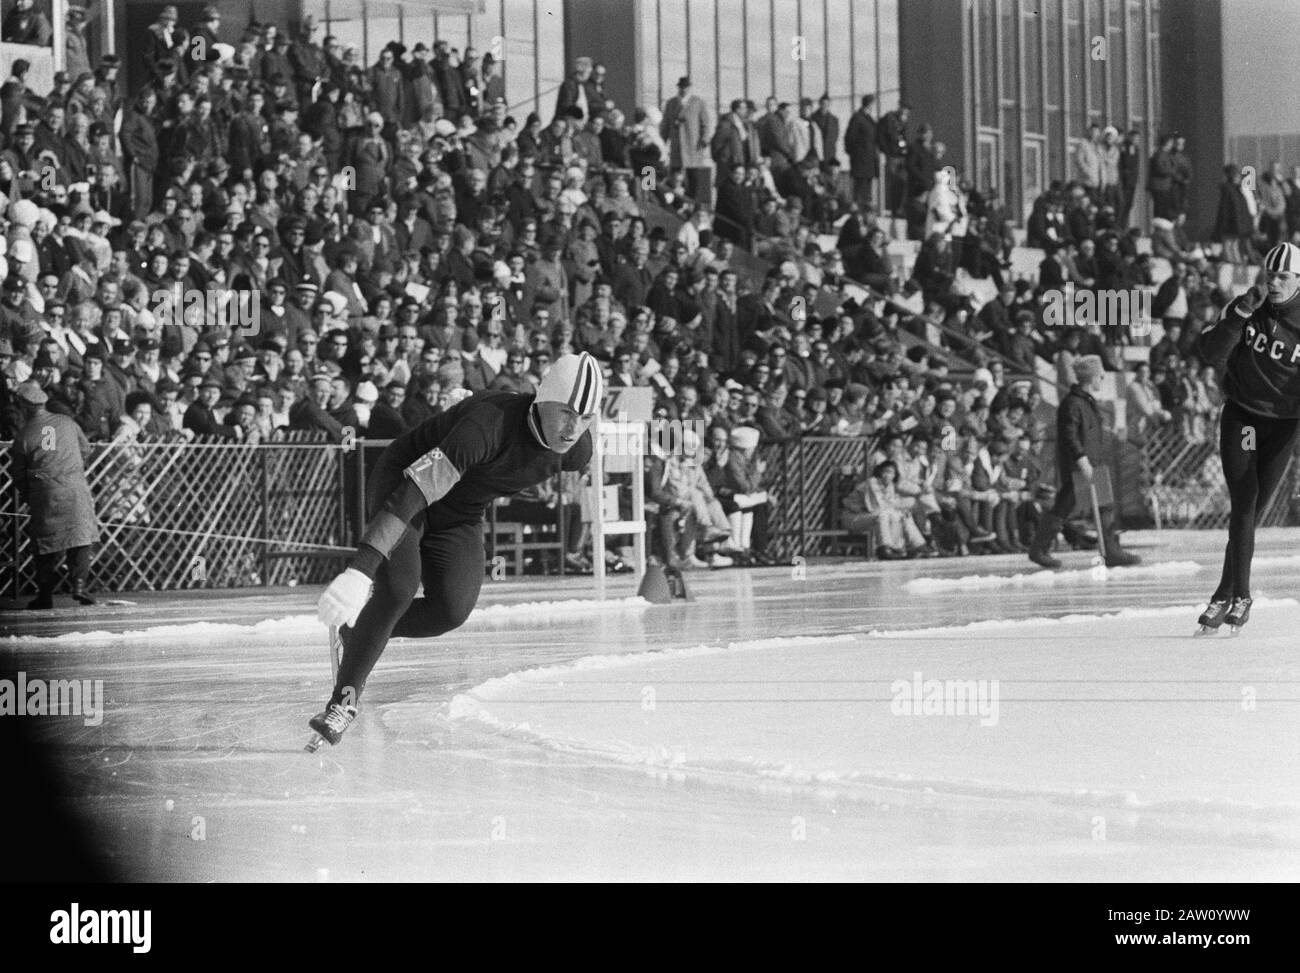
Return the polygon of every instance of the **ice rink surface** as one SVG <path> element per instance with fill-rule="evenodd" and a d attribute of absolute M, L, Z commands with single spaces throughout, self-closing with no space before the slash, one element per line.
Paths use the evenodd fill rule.
<path fill-rule="evenodd" d="M 1223 534 L 1130 535 L 1148 563 L 1137 570 L 1097 571 L 1086 553 L 1065 554 L 1066 572 L 1038 576 L 1022 557 L 831 564 L 689 575 L 694 603 L 646 607 L 615 583 L 611 605 L 564 601 L 591 597 L 590 578 L 486 582 L 480 609 L 464 628 L 438 640 L 394 640 L 370 680 L 359 719 L 338 747 L 306 755 L 307 721 L 330 691 L 324 632 L 309 616 L 319 589 L 123 596 L 136 604 L 3 615 L 5 666 L 42 679 L 103 679 L 107 708 L 98 727 L 76 717 L 27 719 L 74 796 L 74 808 L 121 877 L 162 881 L 607 880 L 1295 880 L 1300 877 L 1300 579 L 1299 530 L 1262 532 L 1256 561 L 1254 618 L 1240 637 L 1191 638 L 1197 612 L 1217 581 Z"/>

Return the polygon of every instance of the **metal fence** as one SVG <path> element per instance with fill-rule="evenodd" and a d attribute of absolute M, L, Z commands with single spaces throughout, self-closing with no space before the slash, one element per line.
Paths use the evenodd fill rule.
<path fill-rule="evenodd" d="M 346 507 L 344 447 L 326 444 L 320 434 L 290 433 L 280 443 L 252 445 L 210 441 L 139 441 L 93 444 L 86 471 L 101 529 L 91 570 L 91 584 L 95 590 L 124 591 L 304 583 L 327 581 L 350 545 Z M 0 516 L 7 525 L 4 581 L 0 594 L 10 597 L 34 590 L 34 547 L 26 533 L 27 511 L 13 482 L 10 443 L 0 443 Z"/>
<path fill-rule="evenodd" d="M 136 442 L 95 445 L 86 469 L 102 530 L 91 570 L 94 590 L 118 591 L 324 583 L 351 551 L 364 518 L 366 474 L 384 443 L 359 441 L 351 447 L 330 444 L 311 434 L 293 433 L 281 442 L 253 446 L 220 442 Z M 839 528 L 839 500 L 853 478 L 861 476 L 873 441 L 867 438 L 810 437 L 760 448 L 768 467 L 773 554 L 783 559 L 834 554 L 846 532 Z M 1130 526 L 1196 529 L 1226 528 L 1229 506 L 1215 441 L 1193 442 L 1180 434 L 1158 436 L 1141 448 L 1113 439 L 1108 443 L 1123 520 Z M 9 443 L 0 443 L 0 521 L 5 525 L 3 597 L 34 592 L 33 546 L 26 534 L 26 512 L 12 478 Z M 1266 508 L 1262 522 L 1271 526 L 1296 523 L 1298 462 L 1293 455 L 1281 489 Z M 1044 472 L 1051 477 L 1051 443 L 1044 449 Z"/>
<path fill-rule="evenodd" d="M 1170 429 L 1155 436 L 1141 448 L 1136 483 L 1125 484 L 1127 495 L 1142 497 L 1145 507 L 1145 521 L 1158 529 L 1227 529 L 1230 503 L 1219 455 L 1216 428 L 1204 438 L 1188 438 L 1181 430 Z M 1279 488 L 1264 509 L 1260 522 L 1264 526 L 1282 526 L 1296 523 L 1297 474 L 1300 466 L 1293 452 Z"/>
<path fill-rule="evenodd" d="M 771 517 L 769 522 L 772 539 L 772 554 L 785 560 L 798 556 L 808 557 L 832 553 L 835 538 L 845 536 L 846 532 L 838 528 L 839 479 L 851 475 L 861 476 L 873 439 L 866 437 L 807 437 L 784 443 L 761 447 L 760 456 L 767 464 L 771 498 Z"/>

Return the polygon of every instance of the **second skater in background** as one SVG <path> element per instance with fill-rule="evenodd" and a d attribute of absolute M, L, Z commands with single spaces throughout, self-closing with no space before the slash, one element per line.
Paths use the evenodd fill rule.
<path fill-rule="evenodd" d="M 1284 242 L 1267 252 L 1260 277 L 1253 288 L 1226 305 L 1217 323 L 1198 336 L 1198 349 L 1204 360 L 1223 370 L 1224 403 L 1220 423 L 1220 455 L 1231 503 L 1227 543 L 1221 579 L 1199 621 L 1201 635 L 1227 624 L 1238 631 L 1249 618 L 1251 603 L 1250 578 L 1256 527 L 1286 470 L 1300 424 L 1300 248 Z"/>

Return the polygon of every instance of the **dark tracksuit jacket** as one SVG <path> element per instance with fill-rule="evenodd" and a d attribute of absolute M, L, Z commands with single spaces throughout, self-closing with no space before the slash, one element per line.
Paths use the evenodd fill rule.
<path fill-rule="evenodd" d="M 1204 360 L 1223 371 L 1222 386 L 1226 400 L 1253 414 L 1268 418 L 1300 418 L 1300 294 L 1285 304 L 1275 306 L 1266 301 L 1247 318 L 1236 311 L 1242 298 L 1235 299 L 1224 308 L 1217 323 L 1201 332 L 1197 339 L 1197 351 Z"/>

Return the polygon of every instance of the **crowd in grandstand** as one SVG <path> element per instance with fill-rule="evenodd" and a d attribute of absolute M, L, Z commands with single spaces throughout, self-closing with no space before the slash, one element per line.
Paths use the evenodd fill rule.
<path fill-rule="evenodd" d="M 0 210 L 5 215 L 0 320 L 0 439 L 15 435 L 11 387 L 31 379 L 95 441 L 204 436 L 245 443 L 271 442 L 286 429 L 387 440 L 437 413 L 459 389 L 532 389 L 557 354 L 587 349 L 607 367 L 609 385 L 652 387 L 657 419 L 699 420 L 710 433 L 690 457 L 657 457 L 646 475 L 671 562 L 720 564 L 726 550 L 764 561 L 769 483 L 756 447 L 811 435 L 872 437 L 872 460 L 843 494 L 843 527 L 871 534 L 881 557 L 1023 550 L 1051 484 L 1042 450 L 1051 422 L 1040 392 L 1040 372 L 1071 386 L 1074 357 L 1097 353 L 1115 370 L 1132 331 L 1095 320 L 1060 328 L 1045 322 L 1045 293 L 1153 286 L 1152 256 L 1174 266 L 1153 297 L 1165 334 L 1127 386 L 1129 437 L 1138 443 L 1165 430 L 1205 438 L 1218 400 L 1213 374 L 1190 354 L 1191 340 L 1223 303 L 1214 262 L 1246 259 L 1300 225 L 1300 189 L 1276 170 L 1243 190 L 1239 172 L 1225 180 L 1213 248 L 1188 239 L 1185 193 L 1193 171 L 1178 137 L 1163 138 L 1146 164 L 1155 217 L 1150 254 L 1128 226 L 1142 161 L 1138 132 L 1096 127 L 1071 160 L 1071 173 L 1036 201 L 1027 223 L 1028 244 L 1046 251 L 1036 280 L 1011 279 L 1012 220 L 991 190 L 978 191 L 945 161 L 945 146 L 903 106 L 876 119 L 869 95 L 842 125 L 829 102 L 736 101 L 717 119 L 686 77 L 663 108 L 615 105 L 605 89 L 605 67 L 580 57 L 547 119 L 509 114 L 500 62 L 442 41 L 388 44 L 370 66 L 306 16 L 293 33 L 269 22 L 248 24 L 238 46 L 217 43 L 222 11 L 211 5 L 187 30 L 166 6 L 143 39 L 148 76 L 136 91 L 124 91 L 114 55 L 61 72 L 45 96 L 27 88 L 28 63 L 17 59 L 0 92 Z M 45 43 L 27 0 L 4 20 L 5 37 Z M 899 222 L 921 246 L 913 266 L 900 266 L 886 246 Z M 989 280 L 997 296 L 981 305 L 964 282 Z M 565 549 L 582 566 L 578 536 Z"/>

